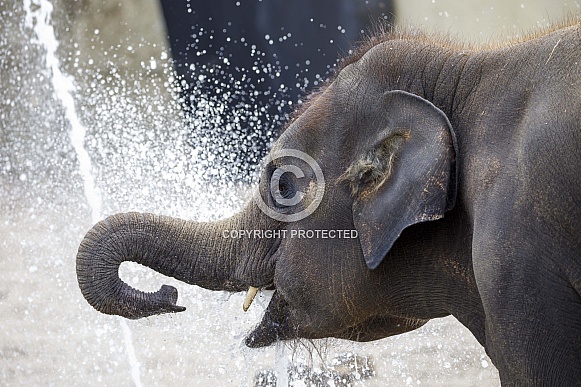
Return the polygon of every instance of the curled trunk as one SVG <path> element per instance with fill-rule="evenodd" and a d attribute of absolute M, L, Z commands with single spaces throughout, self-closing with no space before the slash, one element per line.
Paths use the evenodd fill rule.
<path fill-rule="evenodd" d="M 122 262 L 131 261 L 139 263 L 165 275 L 173 277 L 181 281 L 214 290 L 242 291 L 245 285 L 232 279 L 232 275 L 235 267 L 231 253 L 236 249 L 235 240 L 224 240 L 219 234 L 232 220 L 210 223 L 197 223 L 169 217 L 150 214 L 128 213 L 113 215 L 96 224 L 87 234 L 81 243 L 78 251 L 76 264 L 77 278 L 83 296 L 93 307 L 103 313 L 120 315 L 127 318 L 140 318 L 157 314 L 184 311 L 184 307 L 176 305 L 178 290 L 171 286 L 163 285 L 160 290 L 152 293 L 143 292 L 133 288 L 119 279 L 118 270 Z"/>

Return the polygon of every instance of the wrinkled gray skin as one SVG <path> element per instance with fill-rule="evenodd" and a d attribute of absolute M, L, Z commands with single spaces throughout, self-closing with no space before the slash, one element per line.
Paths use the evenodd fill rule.
<path fill-rule="evenodd" d="M 374 340 L 416 329 L 432 318 L 453 315 L 473 333 L 494 362 L 504 385 L 575 385 L 581 383 L 581 33 L 579 23 L 507 46 L 483 50 L 462 49 L 421 36 L 379 37 L 350 58 L 332 80 L 306 104 L 276 142 L 273 150 L 297 149 L 313 157 L 323 170 L 326 186 L 320 206 L 309 216 L 297 222 L 279 222 L 265 215 L 253 201 L 234 217 L 214 223 L 197 223 L 148 214 L 116 214 L 95 225 L 82 242 L 77 257 L 77 276 L 84 297 L 100 312 L 135 318 L 186 309 L 176 305 L 177 291 L 168 285 L 152 295 L 131 288 L 118 279 L 118 267 L 122 261 L 135 261 L 187 283 L 217 290 L 244 291 L 250 286 L 277 289 L 261 323 L 246 339 L 249 346 L 258 347 L 297 337 L 311 338 L 334 337 L 360 341 Z M 284 158 L 264 170 L 257 193 L 275 212 L 290 213 L 307 207 L 314 197 L 315 175 L 296 159 Z M 223 238 L 224 230 L 358 230 L 357 239 Z M 281 162 L 306 170 L 304 178 L 288 171 L 278 185 L 282 197 L 291 198 L 299 191 L 306 195 L 295 207 L 277 206 L 269 187 L 272 173 Z"/>

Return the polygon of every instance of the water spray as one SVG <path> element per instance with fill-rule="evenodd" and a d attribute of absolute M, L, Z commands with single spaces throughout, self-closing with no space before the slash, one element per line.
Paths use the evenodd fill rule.
<path fill-rule="evenodd" d="M 102 196 L 95 183 L 92 171 L 92 165 L 90 156 L 84 145 L 87 130 L 80 120 L 76 112 L 74 94 L 76 90 L 73 77 L 62 72 L 60 68 L 60 62 L 56 54 L 59 46 L 54 29 L 51 22 L 52 18 L 53 6 L 48 0 L 38 0 L 34 2 L 30 0 L 24 0 L 24 8 L 26 12 L 25 26 L 33 31 L 37 37 L 32 40 L 45 50 L 45 66 L 52 73 L 50 77 L 56 99 L 61 103 L 65 110 L 65 115 L 71 127 L 69 136 L 79 163 L 79 171 L 83 181 L 84 193 L 91 209 L 91 219 L 94 224 L 102 218 Z M 120 325 L 123 335 L 133 383 L 138 387 L 142 386 L 140 374 L 140 365 L 136 357 L 131 332 L 125 320 L 119 319 Z"/>

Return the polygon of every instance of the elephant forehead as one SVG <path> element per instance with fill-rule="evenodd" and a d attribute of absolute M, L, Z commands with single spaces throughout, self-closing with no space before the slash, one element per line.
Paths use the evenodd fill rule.
<path fill-rule="evenodd" d="M 397 52 L 393 46 L 393 42 L 384 42 L 372 47 L 368 50 L 357 60 L 344 67 L 339 73 L 336 80 L 342 87 L 357 86 L 367 83 L 379 82 L 383 79 L 390 61 L 394 56 L 394 52 Z"/>
<path fill-rule="evenodd" d="M 367 65 L 359 65 L 355 63 L 346 67 L 339 75 L 335 81 L 333 86 L 334 96 L 340 108 L 341 114 L 348 114 L 355 115 L 369 109 L 376 104 L 384 89 L 381 84 L 381 80 L 376 76 L 367 71 Z"/>
<path fill-rule="evenodd" d="M 270 154 L 279 154 L 285 150 L 290 149 L 296 149 L 300 148 L 301 140 L 300 142 L 301 136 L 300 135 L 303 130 L 307 126 L 301 123 L 303 117 L 300 117 L 287 128 L 274 143 L 271 149 Z"/>
<path fill-rule="evenodd" d="M 286 128 L 277 141 L 273 145 L 273 149 L 281 149 L 286 147 L 290 144 L 294 145 L 302 143 L 306 144 L 316 140 L 334 120 L 335 114 L 334 108 L 335 104 L 334 91 L 331 84 L 328 88 L 321 92 L 312 100 L 308 102 L 308 105 L 296 119 Z"/>
<path fill-rule="evenodd" d="M 276 166 L 284 159 L 288 161 L 294 159 L 305 161 L 305 158 L 316 156 L 312 151 L 311 146 L 320 147 L 319 138 L 315 129 L 307 125 L 302 125 L 295 123 L 284 131 L 273 145 L 266 159 L 264 160 L 265 164 L 273 161 Z"/>
<path fill-rule="evenodd" d="M 365 84 L 368 80 L 364 78 L 364 73 L 360 66 L 358 62 L 355 62 L 342 69 L 333 83 L 332 88 L 335 94 L 341 96 L 343 95 L 348 96 Z"/>

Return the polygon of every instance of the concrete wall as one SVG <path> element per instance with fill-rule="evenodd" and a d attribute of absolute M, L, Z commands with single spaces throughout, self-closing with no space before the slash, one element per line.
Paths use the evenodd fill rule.
<path fill-rule="evenodd" d="M 446 33 L 468 42 L 479 43 L 500 40 L 507 37 L 515 37 L 532 30 L 537 27 L 543 27 L 559 21 L 570 15 L 581 15 L 581 1 L 577 0 L 488 0 L 484 1 L 470 0 L 461 1 L 457 0 L 396 0 L 396 16 L 399 23 L 418 26 L 427 31 L 434 31 Z"/>
<path fill-rule="evenodd" d="M 167 43 L 165 25 L 160 5 L 158 0 L 60 0 L 66 12 L 66 16 L 70 37 L 77 45 L 79 61 L 84 64 L 90 60 L 102 66 L 113 64 L 119 68 L 140 70 L 153 59 L 158 60 L 167 54 Z"/>

